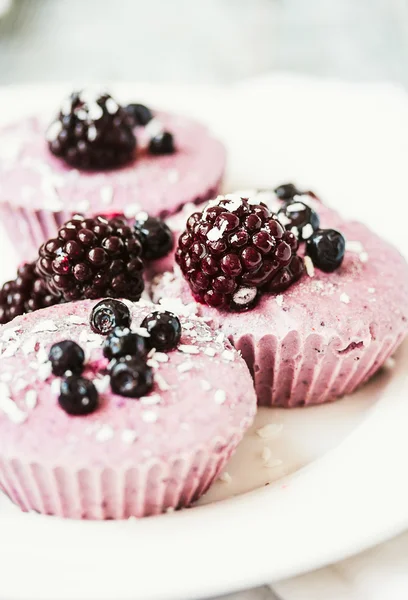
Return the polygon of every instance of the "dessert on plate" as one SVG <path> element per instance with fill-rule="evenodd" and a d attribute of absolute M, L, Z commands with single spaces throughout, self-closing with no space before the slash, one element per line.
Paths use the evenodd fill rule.
<path fill-rule="evenodd" d="M 111 216 L 121 214 L 132 218 L 142 210 L 156 217 L 173 214 L 186 203 L 203 201 L 215 196 L 219 189 L 225 166 L 225 151 L 221 142 L 213 136 L 205 126 L 189 118 L 160 111 L 152 111 L 144 105 L 134 104 L 122 107 L 107 93 L 93 94 L 83 91 L 71 95 L 63 104 L 55 119 L 50 115 L 34 116 L 3 128 L 0 135 L 0 218 L 20 257 L 25 260 L 33 260 L 37 249 L 43 241 L 55 235 L 57 229 L 75 214 Z"/>
<path fill-rule="evenodd" d="M 167 256 L 153 268 L 171 269 L 155 278 L 152 287 L 153 299 L 165 306 L 169 299 L 180 299 L 215 328 L 219 327 L 242 354 L 253 376 L 259 405 L 290 407 L 323 403 L 352 392 L 374 374 L 399 345 L 408 332 L 408 265 L 395 248 L 360 223 L 346 220 L 324 205 L 312 193 L 302 194 L 289 184 L 278 189 L 276 194 L 254 194 L 247 199 L 238 194 L 220 197 L 190 214 L 179 238 L 173 266 Z M 180 225 L 178 216 L 172 220 L 176 231 Z"/>
<path fill-rule="evenodd" d="M 203 320 L 164 311 L 145 301 L 134 303 L 127 300 L 105 299 L 61 304 L 20 316 L 0 329 L 0 487 L 22 510 L 79 519 L 118 519 L 151 515 L 188 505 L 205 492 L 220 472 L 252 421 L 256 410 L 256 398 L 251 377 L 243 360 L 222 334 L 209 328 Z"/>

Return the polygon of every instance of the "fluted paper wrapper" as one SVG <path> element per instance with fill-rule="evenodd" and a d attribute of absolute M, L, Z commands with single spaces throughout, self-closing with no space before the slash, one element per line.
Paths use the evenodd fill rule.
<path fill-rule="evenodd" d="M 113 469 L 108 467 L 100 469 L 84 467 L 78 470 L 56 465 L 51 467 L 44 464 L 27 462 L 19 458 L 10 459 L 4 458 L 0 459 L 0 488 L 25 512 L 32 511 L 66 518 L 103 520 L 110 519 L 123 519 L 156 515 L 172 509 L 176 509 L 188 506 L 204 494 L 223 469 L 242 437 L 242 432 L 236 432 L 228 440 L 216 439 L 209 448 L 202 448 L 190 455 L 183 454 L 165 462 L 154 460 L 122 470 Z"/>

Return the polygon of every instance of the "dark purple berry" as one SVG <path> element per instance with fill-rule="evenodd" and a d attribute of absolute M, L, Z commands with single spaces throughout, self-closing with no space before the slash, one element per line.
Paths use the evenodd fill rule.
<path fill-rule="evenodd" d="M 160 155 L 171 154 L 175 152 L 175 149 L 173 136 L 170 132 L 164 131 L 159 133 L 152 138 L 149 143 L 149 150 L 150 154 L 156 155 Z"/>
<path fill-rule="evenodd" d="M 35 263 L 25 263 L 18 269 L 16 279 L 6 282 L 0 289 L 0 324 L 5 324 L 17 316 L 26 313 L 50 306 L 57 303 L 58 299 L 51 295 L 46 284 L 35 271 Z"/>
<path fill-rule="evenodd" d="M 95 305 L 92 311 L 90 321 L 91 329 L 95 332 L 102 335 L 108 335 L 115 327 L 130 327 L 131 321 L 131 317 L 129 309 L 123 302 L 113 299 L 105 299 Z"/>
<path fill-rule="evenodd" d="M 152 112 L 149 108 L 142 104 L 133 103 L 126 106 L 125 110 L 131 119 L 133 126 L 144 126 L 148 124 L 152 120 L 153 116 Z"/>
<path fill-rule="evenodd" d="M 155 260 L 163 257 L 169 253 L 173 247 L 174 239 L 172 232 L 166 223 L 162 220 L 156 217 L 149 216 L 145 213 L 142 214 L 136 218 L 134 226 L 136 234 L 139 238 L 142 245 L 143 253 L 143 257 L 149 260 Z"/>
<path fill-rule="evenodd" d="M 109 220 L 100 216 L 86 219 L 77 215 L 62 227 L 55 238 L 42 245 L 36 265 L 37 272 L 48 288 L 48 292 L 56 297 L 55 303 L 59 301 L 70 301 L 82 299 L 113 298 L 127 298 L 134 301 L 138 301 L 144 289 L 143 274 L 142 249 L 141 243 L 134 232 L 122 217 L 115 217 Z"/>
<path fill-rule="evenodd" d="M 298 201 L 294 201 L 286 204 L 277 214 L 278 218 L 288 231 L 292 232 L 300 241 L 304 241 L 310 238 L 319 227 L 320 221 L 318 214 L 310 207 L 302 202 Z"/>
<path fill-rule="evenodd" d="M 132 398 L 138 398 L 144 396 L 150 392 L 153 386 L 153 371 L 145 362 L 135 357 L 123 359 L 115 363 L 110 374 L 112 392 L 119 395 Z"/>
<path fill-rule="evenodd" d="M 60 393 L 58 400 L 60 406 L 67 414 L 78 416 L 83 416 L 94 412 L 98 407 L 98 393 L 93 383 L 90 380 L 72 375 L 62 380 L 61 384 Z"/>
<path fill-rule="evenodd" d="M 62 158 L 72 166 L 84 169 L 102 169 L 120 166 L 130 161 L 134 155 L 136 140 L 133 130 L 133 121 L 126 111 L 108 94 L 92 95 L 84 91 L 73 93 L 63 104 L 57 119 L 52 123 L 47 132 L 47 139 L 50 151 L 55 155 Z"/>
<path fill-rule="evenodd" d="M 80 346 L 75 342 L 71 340 L 64 340 L 53 345 L 50 350 L 49 357 L 52 367 L 53 374 L 57 376 L 63 376 L 68 371 L 75 375 L 79 375 L 83 372 L 85 356 L 84 352 Z"/>
<path fill-rule="evenodd" d="M 218 308 L 229 308 L 233 310 L 246 310 L 253 307 L 265 286 L 280 273 L 291 283 L 296 280 L 288 267 L 296 256 L 298 241 L 292 232 L 286 230 L 265 204 L 254 205 L 246 198 L 235 200 L 221 198 L 216 205 L 208 206 L 200 213 L 194 213 L 194 217 L 188 220 L 186 231 L 180 236 L 176 255 L 176 260 L 189 284 L 196 300 Z"/>
<path fill-rule="evenodd" d="M 258 300 L 259 296 L 259 290 L 255 287 L 241 287 L 236 290 L 232 297 L 231 304 L 231 309 L 237 311 L 245 311 L 253 308 L 256 304 Z"/>
<path fill-rule="evenodd" d="M 280 200 L 287 201 L 291 200 L 297 195 L 301 195 L 301 193 L 296 187 L 293 183 L 286 183 L 288 184 L 283 184 L 279 186 L 274 190 L 277 196 Z"/>
<path fill-rule="evenodd" d="M 318 229 L 307 242 L 306 247 L 306 252 L 310 257 L 315 267 L 320 269 L 325 272 L 331 272 L 339 268 L 343 261 L 346 243 L 343 235 L 339 232 L 333 229 Z"/>
<path fill-rule="evenodd" d="M 110 360 L 114 359 L 118 359 L 122 357 L 129 356 L 140 358 L 146 356 L 146 339 L 137 333 L 131 332 L 129 328 L 125 327 L 123 328 L 117 327 L 109 334 L 104 343 L 103 350 L 104 356 Z"/>
<path fill-rule="evenodd" d="M 141 327 L 145 328 L 149 334 L 150 337 L 146 338 L 148 346 L 162 352 L 167 352 L 175 349 L 180 341 L 182 331 L 180 321 L 176 315 L 168 311 L 156 311 L 146 316 L 142 322 Z"/>

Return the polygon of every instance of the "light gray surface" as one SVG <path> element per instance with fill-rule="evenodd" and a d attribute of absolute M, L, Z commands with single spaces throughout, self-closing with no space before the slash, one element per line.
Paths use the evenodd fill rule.
<path fill-rule="evenodd" d="M 225 83 L 273 70 L 286 70 L 330 77 L 340 77 L 353 80 L 396 80 L 408 85 L 408 0 L 88 0 L 14 0 L 12 10 L 0 22 L 0 83 L 66 80 L 85 81 L 103 81 L 109 79 L 183 82 L 208 82 Z"/>

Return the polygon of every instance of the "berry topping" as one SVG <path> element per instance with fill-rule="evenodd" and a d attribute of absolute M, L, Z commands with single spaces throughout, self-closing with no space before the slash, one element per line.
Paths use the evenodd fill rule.
<path fill-rule="evenodd" d="M 62 376 L 69 371 L 73 374 L 79 375 L 83 372 L 85 356 L 83 349 L 75 342 L 70 340 L 66 340 L 54 344 L 51 348 L 49 354 L 49 359 L 51 363 L 53 375 Z"/>
<path fill-rule="evenodd" d="M 253 204 L 247 199 L 238 197 L 231 199 L 221 198 L 209 203 L 202 213 L 195 213 L 188 220 L 186 230 L 180 237 L 176 254 L 176 260 L 189 284 L 196 299 L 213 307 L 237 309 L 241 305 L 241 310 L 254 306 L 259 295 L 252 290 L 248 294 L 242 293 L 241 288 L 262 290 L 266 285 L 277 277 L 291 262 L 296 255 L 298 241 L 292 232 L 286 231 L 279 221 L 264 204 Z M 288 285 L 300 277 L 297 269 Z M 290 269 L 284 273 L 291 273 Z"/>
<path fill-rule="evenodd" d="M 103 335 L 108 335 L 115 327 L 130 327 L 131 317 L 128 307 L 121 301 L 113 299 L 105 299 L 95 305 L 92 311 L 90 321 L 91 329 L 96 333 Z"/>
<path fill-rule="evenodd" d="M 232 297 L 231 304 L 230 306 L 232 310 L 239 311 L 243 311 L 251 309 L 257 303 L 259 291 L 256 287 L 239 287 L 235 292 Z"/>
<path fill-rule="evenodd" d="M 280 200 L 287 201 L 291 200 L 297 195 L 301 195 L 302 192 L 299 191 L 294 184 L 290 183 L 286 183 L 288 184 L 283 184 L 279 186 L 274 190 L 277 196 Z"/>
<path fill-rule="evenodd" d="M 100 169 L 116 167 L 124 164 L 132 159 L 136 145 L 136 140 L 132 127 L 133 123 L 127 112 L 107 93 L 99 95 L 83 91 L 73 93 L 63 104 L 57 119 L 51 124 L 47 132 L 47 139 L 50 150 L 53 154 L 64 159 L 70 165 L 84 169 Z"/>
<path fill-rule="evenodd" d="M 66 412 L 71 415 L 86 415 L 95 411 L 98 406 L 98 393 L 93 383 L 90 380 L 72 375 L 62 380 L 61 384 L 60 393 L 58 400 L 60 407 Z"/>
<path fill-rule="evenodd" d="M 142 104 L 133 103 L 126 106 L 125 110 L 131 119 L 133 126 L 144 126 L 148 124 L 152 120 L 153 116 L 152 112 L 149 108 Z"/>
<path fill-rule="evenodd" d="M 149 393 L 153 386 L 153 371 L 146 363 L 137 358 L 133 357 L 132 358 L 121 360 L 114 365 L 111 371 L 111 388 L 114 393 L 127 397 L 136 398 L 143 396 Z"/>
<path fill-rule="evenodd" d="M 96 217 L 92 219 L 75 216 L 59 230 L 56 238 L 50 240 L 41 246 L 37 263 L 37 271 L 46 282 L 51 293 L 62 301 L 70 301 L 82 299 L 95 299 L 103 297 L 121 297 L 136 301 L 139 300 L 144 288 L 143 275 L 143 264 L 141 259 L 142 247 L 131 228 L 119 217 L 108 220 L 102 217 Z"/>
<path fill-rule="evenodd" d="M 337 269 L 342 263 L 345 251 L 345 239 L 341 233 L 332 229 L 318 229 L 307 242 L 306 247 L 306 252 L 310 257 L 315 266 L 325 272 L 331 272 Z"/>
<path fill-rule="evenodd" d="M 145 339 L 150 348 L 154 348 L 159 351 L 164 352 L 170 351 L 176 348 L 180 340 L 182 331 L 180 321 L 176 315 L 168 311 L 160 312 L 156 311 L 145 317 L 140 327 L 146 328 L 151 337 Z"/>
<path fill-rule="evenodd" d="M 320 221 L 318 214 L 311 208 L 302 202 L 298 201 L 288 202 L 283 208 L 281 208 L 277 215 L 281 223 L 285 226 L 287 230 L 295 234 L 300 241 L 308 240 L 319 227 Z"/>
<path fill-rule="evenodd" d="M 173 247 L 174 240 L 173 235 L 170 229 L 164 221 L 158 218 L 149 216 L 145 213 L 141 213 L 136 219 L 134 227 L 135 231 L 141 242 L 143 251 L 143 257 L 149 260 L 155 260 L 163 257 L 168 254 Z"/>
<path fill-rule="evenodd" d="M 56 304 L 58 300 L 55 296 L 51 295 L 46 284 L 35 272 L 35 262 L 23 264 L 18 270 L 16 279 L 5 283 L 0 290 L 0 324 L 5 324 L 17 316 L 25 313 L 30 312 Z"/>
<path fill-rule="evenodd" d="M 150 140 L 149 145 L 149 150 L 150 154 L 157 155 L 171 154 L 175 152 L 175 149 L 173 136 L 170 132 L 162 131 L 156 135 Z"/>
<path fill-rule="evenodd" d="M 117 327 L 109 334 L 104 343 L 103 350 L 104 356 L 110 360 L 117 359 L 127 356 L 140 358 L 146 356 L 146 339 L 139 334 L 131 332 L 129 328 L 125 327 L 126 328 Z"/>

